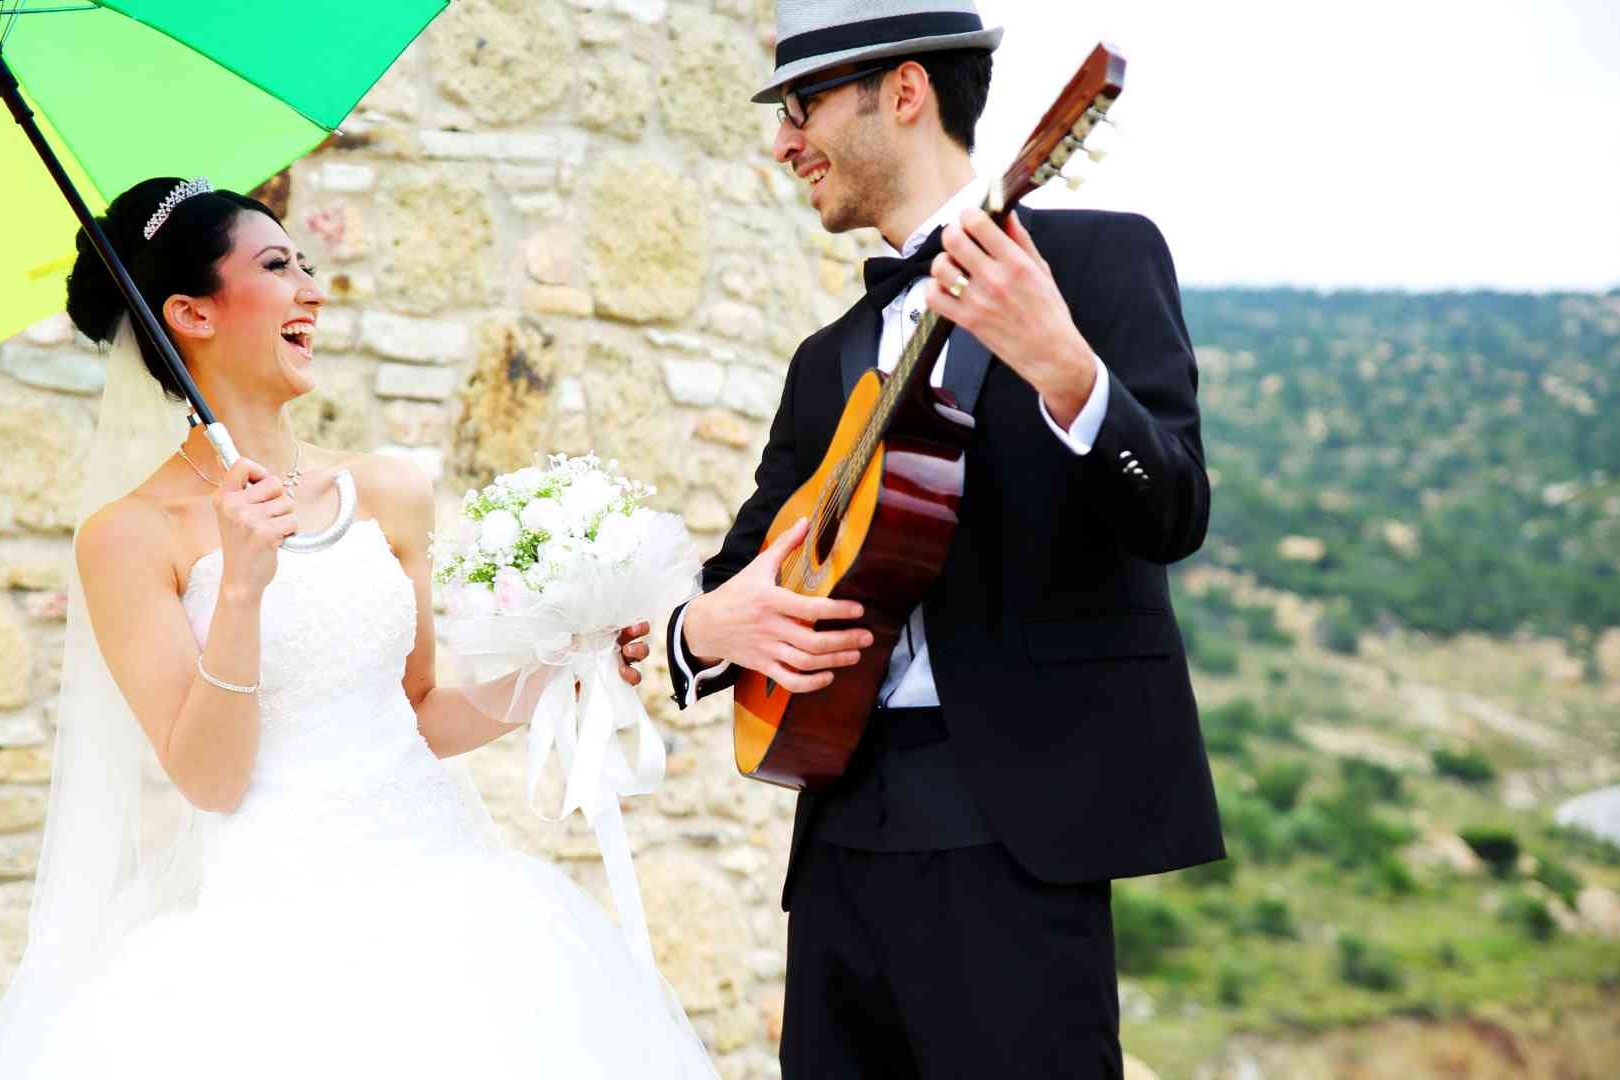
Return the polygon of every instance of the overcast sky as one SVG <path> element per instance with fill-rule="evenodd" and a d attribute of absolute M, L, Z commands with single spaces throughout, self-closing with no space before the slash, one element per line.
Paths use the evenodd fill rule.
<path fill-rule="evenodd" d="M 1125 90 L 1115 111 L 1127 139 L 1077 195 L 1051 186 L 1031 201 L 1135 210 L 1155 218 L 1169 240 L 1183 283 L 1407 288 L 1606 289 L 1620 286 L 1620 0 L 1355 0 L 978 0 L 986 21 L 1006 27 L 976 159 L 981 173 L 1003 171 L 1047 106 L 1099 38 L 1115 45 L 1129 61 Z"/>

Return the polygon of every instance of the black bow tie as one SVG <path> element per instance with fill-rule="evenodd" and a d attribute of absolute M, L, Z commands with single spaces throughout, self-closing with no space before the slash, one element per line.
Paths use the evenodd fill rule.
<path fill-rule="evenodd" d="M 931 263 L 942 250 L 942 227 L 933 231 L 912 255 L 904 258 L 886 257 L 869 258 L 863 265 L 863 274 L 867 292 L 867 300 L 880 311 L 906 290 L 915 279 L 930 272 Z"/>

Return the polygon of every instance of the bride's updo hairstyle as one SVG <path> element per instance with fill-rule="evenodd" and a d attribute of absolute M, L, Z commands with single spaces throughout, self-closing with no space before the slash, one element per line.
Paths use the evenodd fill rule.
<path fill-rule="evenodd" d="M 216 264 L 231 251 L 231 232 L 238 215 L 252 210 L 280 220 L 265 204 L 234 192 L 220 190 L 193 196 L 179 203 L 149 241 L 144 236 L 145 226 L 164 199 L 185 181 L 171 176 L 143 180 L 114 199 L 98 221 L 115 252 L 121 257 L 142 297 L 162 324 L 164 303 L 172 295 L 211 296 L 221 285 Z M 66 310 L 74 325 L 91 340 L 109 344 L 129 306 L 83 228 L 76 235 L 77 256 L 67 281 Z M 182 389 L 143 332 L 135 332 L 147 368 L 171 399 L 184 401 Z"/>

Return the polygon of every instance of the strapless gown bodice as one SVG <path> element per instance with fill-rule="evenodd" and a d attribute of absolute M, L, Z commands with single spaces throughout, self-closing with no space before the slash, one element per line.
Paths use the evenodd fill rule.
<path fill-rule="evenodd" d="M 352 877 L 362 862 L 372 874 L 397 865 L 402 852 L 456 851 L 476 842 L 476 832 L 460 789 L 419 733 L 415 714 L 401 686 L 405 664 L 415 640 L 415 591 L 375 521 L 362 518 L 332 548 L 312 554 L 282 554 L 261 605 L 260 742 L 249 786 L 240 806 L 228 815 L 203 815 L 205 904 L 223 887 L 246 887 L 258 895 L 282 893 L 310 878 Z M 217 548 L 202 556 L 191 569 L 182 602 L 200 646 L 206 641 L 224 564 Z"/>

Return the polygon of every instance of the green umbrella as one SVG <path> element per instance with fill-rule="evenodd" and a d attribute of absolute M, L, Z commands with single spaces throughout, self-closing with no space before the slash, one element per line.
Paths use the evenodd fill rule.
<path fill-rule="evenodd" d="M 207 176 L 218 186 L 247 191 L 317 146 L 427 24 L 448 0 L 336 0 L 326 3 L 293 3 L 286 0 L 110 0 L 94 3 L 51 0 L 0 0 L 0 60 L 11 69 L 49 144 L 94 213 L 131 184 L 154 175 Z M 1 339 L 62 307 L 64 278 L 73 258 L 74 215 L 19 126 L 0 125 L 0 328 Z"/>
<path fill-rule="evenodd" d="M 229 0 L 0 0 L 0 94 L 18 125 L 0 128 L 0 238 L 0 339 L 62 307 L 65 275 L 72 265 L 76 224 L 84 226 L 129 301 L 135 321 L 162 352 L 193 404 L 192 423 L 204 425 L 227 468 L 238 456 L 223 425 L 218 423 L 91 216 L 131 184 L 154 175 L 207 176 L 219 186 L 246 191 L 309 151 L 325 137 L 449 0 L 335 0 L 322 4 Z M 314 550 L 333 542 L 353 515 L 352 481 L 340 476 L 340 513 L 332 529 L 288 539 L 293 550 Z"/>

